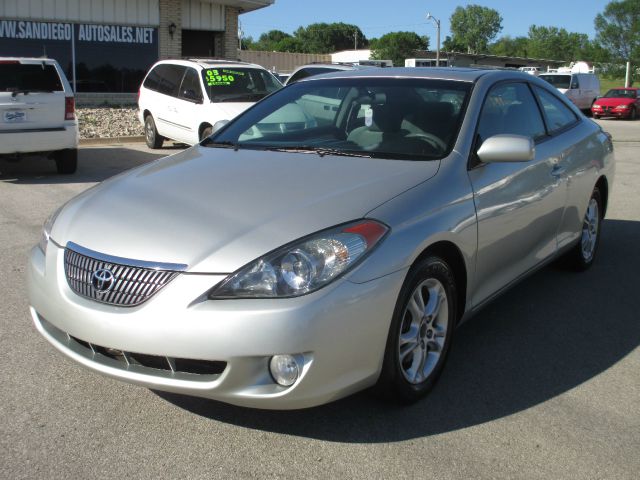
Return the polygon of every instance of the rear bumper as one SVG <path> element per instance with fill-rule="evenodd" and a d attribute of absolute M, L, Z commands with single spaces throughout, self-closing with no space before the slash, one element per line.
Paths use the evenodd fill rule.
<path fill-rule="evenodd" d="M 73 123 L 57 128 L 53 128 L 16 130 L 12 131 L 4 130 L 0 130 L 0 154 L 32 153 L 56 151 L 66 149 L 74 149 L 78 147 L 79 134 L 77 121 Z"/>

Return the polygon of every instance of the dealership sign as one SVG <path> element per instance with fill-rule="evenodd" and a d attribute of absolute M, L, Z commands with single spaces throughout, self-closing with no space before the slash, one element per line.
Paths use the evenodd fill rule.
<path fill-rule="evenodd" d="M 32 40 L 46 40 L 75 41 L 124 43 L 143 44 L 150 44 L 154 42 L 154 28 L 112 25 L 55 23 L 8 20 L 0 20 L 0 38 Z"/>

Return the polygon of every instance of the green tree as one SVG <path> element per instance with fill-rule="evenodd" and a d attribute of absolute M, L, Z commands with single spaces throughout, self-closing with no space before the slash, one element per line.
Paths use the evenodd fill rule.
<path fill-rule="evenodd" d="M 528 53 L 531 58 L 539 58 L 572 61 L 581 60 L 585 59 L 585 52 L 589 52 L 590 42 L 586 34 L 570 32 L 563 28 L 541 26 L 531 25 L 528 34 Z"/>
<path fill-rule="evenodd" d="M 374 59 L 388 59 L 392 60 L 395 66 L 404 66 L 404 59 L 414 57 L 415 50 L 421 50 L 428 49 L 429 40 L 428 37 L 421 37 L 414 32 L 400 31 L 402 32 L 390 32 L 375 40 L 372 49 L 371 57 Z"/>
<path fill-rule="evenodd" d="M 457 7 L 450 18 L 450 28 L 452 35 L 452 42 L 456 45 L 464 46 L 467 53 L 484 53 L 488 51 L 488 45 L 502 29 L 502 18 L 496 10 L 490 8 L 472 4 L 465 7 Z"/>
<path fill-rule="evenodd" d="M 291 34 L 278 30 L 271 30 L 260 35 L 258 41 L 254 43 L 254 49 L 264 51 L 280 51 L 277 46 L 283 41 L 292 38 Z"/>
<path fill-rule="evenodd" d="M 449 52 L 463 52 L 467 50 L 466 46 L 461 43 L 459 39 L 455 39 L 450 36 L 446 36 L 445 40 L 443 41 L 442 46 L 443 50 Z"/>
<path fill-rule="evenodd" d="M 493 55 L 513 57 L 528 57 L 528 43 L 529 41 L 527 37 L 517 37 L 503 36 L 494 43 L 489 46 L 489 52 Z"/>
<path fill-rule="evenodd" d="M 340 23 L 316 23 L 307 26 L 298 28 L 294 33 L 295 38 L 300 41 L 300 46 L 302 53 L 330 53 L 343 50 L 353 49 L 355 44 L 355 39 L 354 35 L 357 35 L 358 48 L 366 48 L 368 45 L 368 40 L 359 27 L 350 24 Z"/>
<path fill-rule="evenodd" d="M 603 13 L 597 15 L 595 19 L 596 41 L 605 49 L 609 51 L 613 60 L 624 61 L 630 61 L 636 64 L 640 61 L 640 0 L 621 0 L 608 3 Z"/>

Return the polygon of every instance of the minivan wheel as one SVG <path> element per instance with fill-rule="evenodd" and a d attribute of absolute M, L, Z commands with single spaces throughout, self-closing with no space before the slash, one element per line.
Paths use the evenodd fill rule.
<path fill-rule="evenodd" d="M 574 270 L 583 271 L 589 268 L 594 262 L 600 239 L 601 228 L 603 217 L 602 201 L 599 189 L 596 187 L 591 196 L 584 216 L 580 240 L 564 257 L 564 262 L 566 266 Z"/>
<path fill-rule="evenodd" d="M 77 159 L 78 153 L 77 149 L 64 149 L 66 150 L 55 151 L 53 155 L 56 165 L 57 172 L 60 174 L 72 174 L 76 172 L 77 168 Z"/>
<path fill-rule="evenodd" d="M 451 343 L 456 321 L 457 289 L 452 271 L 445 261 L 438 257 L 430 256 L 421 261 L 411 269 L 401 290 L 395 309 L 388 336 L 382 370 L 376 389 L 382 395 L 389 396 L 406 403 L 414 402 L 424 396 L 435 384 L 444 366 Z"/>
<path fill-rule="evenodd" d="M 148 147 L 152 149 L 157 149 L 161 148 L 165 138 L 158 134 L 153 117 L 150 114 L 145 117 L 145 140 Z"/>

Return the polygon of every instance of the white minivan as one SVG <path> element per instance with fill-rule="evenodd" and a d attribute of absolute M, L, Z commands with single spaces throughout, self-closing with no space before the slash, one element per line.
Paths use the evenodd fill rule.
<path fill-rule="evenodd" d="M 139 118 L 144 127 L 146 142 L 149 148 L 155 149 L 160 148 L 166 138 L 191 145 L 196 144 L 211 134 L 216 123 L 230 120 L 259 100 L 282 87 L 281 83 L 267 70 L 261 66 L 237 61 L 202 59 L 164 60 L 153 65 L 143 81 L 139 91 Z"/>
<path fill-rule="evenodd" d="M 600 94 L 600 83 L 598 77 L 592 73 L 574 73 L 569 72 L 565 73 L 545 73 L 538 76 L 554 86 L 581 110 L 589 110 L 596 99 Z"/>
<path fill-rule="evenodd" d="M 56 60 L 46 58 L 0 57 L 0 156 L 15 158 L 32 154 L 44 154 L 55 160 L 58 173 L 69 174 L 76 172 L 79 140 L 78 122 L 75 115 L 75 103 L 74 94 L 64 73 Z"/>

